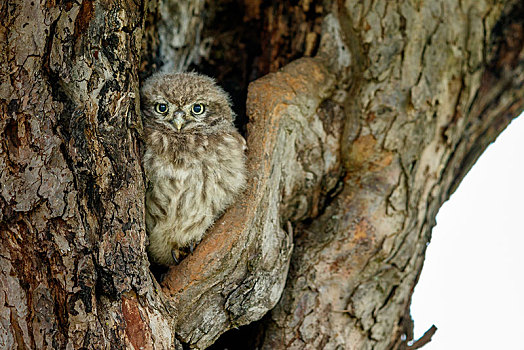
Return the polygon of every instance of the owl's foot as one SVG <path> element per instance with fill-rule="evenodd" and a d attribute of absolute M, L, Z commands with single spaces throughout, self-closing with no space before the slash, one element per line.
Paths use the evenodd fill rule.
<path fill-rule="evenodd" d="M 192 254 L 196 245 L 195 242 L 193 242 L 188 245 L 190 246 L 175 248 L 171 250 L 171 255 L 175 264 L 179 264 L 182 260 L 190 254 Z"/>
<path fill-rule="evenodd" d="M 175 263 L 175 264 L 179 264 L 180 260 L 179 261 L 180 256 L 180 252 L 177 250 L 173 249 L 172 251 L 171 249 L 171 255 Z"/>

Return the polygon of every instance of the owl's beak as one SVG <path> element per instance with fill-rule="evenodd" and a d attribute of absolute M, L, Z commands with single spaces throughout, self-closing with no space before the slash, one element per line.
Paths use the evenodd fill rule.
<path fill-rule="evenodd" d="M 176 127 L 179 132 L 185 122 L 184 116 L 185 118 L 185 112 L 178 110 L 179 111 L 175 111 L 173 115 L 174 116 L 173 123 Z"/>

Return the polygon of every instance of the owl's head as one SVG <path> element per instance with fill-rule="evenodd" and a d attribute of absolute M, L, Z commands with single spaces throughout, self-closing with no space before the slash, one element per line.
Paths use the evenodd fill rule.
<path fill-rule="evenodd" d="M 209 130 L 209 128 L 225 122 L 231 125 L 234 115 L 231 109 L 228 95 L 209 77 L 196 73 L 164 73 L 160 72 L 153 75 L 145 81 L 141 90 L 141 107 L 143 116 L 149 120 L 163 125 L 177 133 L 191 132 L 197 130 Z"/>

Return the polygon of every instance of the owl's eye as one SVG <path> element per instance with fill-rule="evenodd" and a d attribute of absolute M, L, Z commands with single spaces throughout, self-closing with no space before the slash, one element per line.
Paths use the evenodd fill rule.
<path fill-rule="evenodd" d="M 155 110 L 157 113 L 164 114 L 168 111 L 168 107 L 167 104 L 163 103 L 157 103 L 155 106 Z"/>
<path fill-rule="evenodd" d="M 195 103 L 191 108 L 191 113 L 194 115 L 202 115 L 200 114 L 204 113 L 205 109 L 204 105 L 199 103 Z"/>

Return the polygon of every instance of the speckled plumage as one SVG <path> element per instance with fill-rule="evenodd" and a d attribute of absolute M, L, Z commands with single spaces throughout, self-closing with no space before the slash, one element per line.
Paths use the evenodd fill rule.
<path fill-rule="evenodd" d="M 146 224 L 149 237 L 148 253 L 153 262 L 164 265 L 170 265 L 180 258 L 181 250 L 199 242 L 207 230 L 224 210 L 231 205 L 244 187 L 246 177 L 244 152 L 246 143 L 233 124 L 233 114 L 227 94 L 208 77 L 194 73 L 157 73 L 146 81 L 141 90 L 141 105 L 145 129 L 146 149 L 144 157 L 144 166 L 149 183 L 146 195 Z M 190 110 L 196 104 L 201 104 L 205 111 L 199 115 Z M 164 109 L 158 104 L 167 104 L 169 111 L 163 114 L 157 111 Z M 183 113 L 183 120 L 179 119 Z"/>

